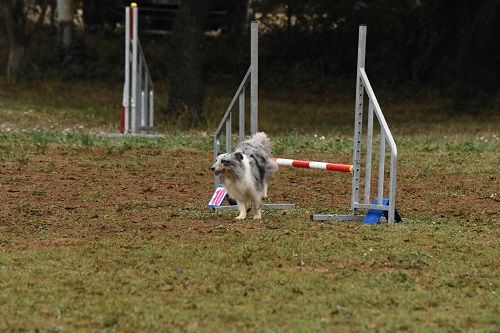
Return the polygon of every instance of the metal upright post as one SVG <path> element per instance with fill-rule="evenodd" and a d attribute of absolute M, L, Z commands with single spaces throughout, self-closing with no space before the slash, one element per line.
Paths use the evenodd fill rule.
<path fill-rule="evenodd" d="M 364 89 L 361 78 L 360 69 L 365 67 L 366 36 L 367 28 L 365 25 L 361 25 L 359 29 L 358 52 L 356 88 L 355 109 L 354 139 L 353 146 L 353 165 L 352 188 L 351 208 L 354 216 L 358 214 L 358 209 L 353 206 L 359 202 L 360 176 L 361 156 L 362 123 L 363 117 L 363 107 Z"/>
<path fill-rule="evenodd" d="M 390 177 L 389 200 L 389 204 L 388 223 L 390 224 L 394 223 L 395 219 L 396 195 L 396 189 L 397 177 L 396 173 L 397 163 L 397 149 L 391 150 L 391 154 Z"/>
<path fill-rule="evenodd" d="M 380 137 L 380 143 L 379 162 L 378 179 L 377 204 L 379 205 L 383 205 L 384 185 L 385 171 L 384 173 L 385 163 L 385 148 L 386 142 L 385 144 L 386 135 L 383 128 L 381 128 Z"/>
<path fill-rule="evenodd" d="M 229 114 L 228 118 L 226 121 L 226 153 L 230 153 L 232 150 L 232 127 L 231 129 L 232 119 L 231 114 Z"/>
<path fill-rule="evenodd" d="M 366 158 L 365 177 L 365 185 L 364 204 L 370 204 L 371 182 L 372 155 L 373 130 L 373 124 L 374 110 L 373 102 L 370 98 L 369 102 L 368 113 L 367 136 Z"/>
<path fill-rule="evenodd" d="M 154 93 L 152 89 L 149 93 L 149 125 L 152 129 L 154 126 Z"/>
<path fill-rule="evenodd" d="M 149 87 L 149 82 L 147 76 L 145 72 L 144 84 L 144 88 L 142 92 L 144 96 L 144 101 L 142 106 L 141 119 L 141 126 L 144 127 L 149 125 L 147 119 L 147 115 L 149 112 L 149 93 L 148 95 Z"/>
<path fill-rule="evenodd" d="M 126 7 L 125 10 L 125 72 L 123 100 L 123 113 L 122 118 L 123 125 L 122 130 L 124 134 L 128 133 L 129 129 L 129 125 L 130 105 L 130 7 Z"/>
<path fill-rule="evenodd" d="M 250 121 L 250 125 L 251 135 L 255 134 L 258 130 L 258 22 L 252 20 L 251 25 L 251 60 L 250 97 L 251 108 Z"/>
<path fill-rule="evenodd" d="M 132 96 L 131 101 L 131 131 L 134 135 L 136 131 L 136 122 L 137 100 L 137 95 L 138 89 L 137 85 L 138 67 L 138 39 L 137 41 L 138 33 L 138 10 L 137 5 L 132 4 L 131 8 L 132 16 L 131 23 L 132 21 L 132 85 L 131 92 Z"/>
<path fill-rule="evenodd" d="M 213 156 L 213 161 L 216 161 L 218 155 L 220 151 L 220 139 L 218 135 L 216 134 L 214 137 Z M 217 187 L 220 182 L 219 176 L 214 176 L 214 188 L 218 188 Z"/>
<path fill-rule="evenodd" d="M 245 137 L 245 90 L 244 87 L 239 96 L 239 140 L 240 142 L 244 141 Z"/>

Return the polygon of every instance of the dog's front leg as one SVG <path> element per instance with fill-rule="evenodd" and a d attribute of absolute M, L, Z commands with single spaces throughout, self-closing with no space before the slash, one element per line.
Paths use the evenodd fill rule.
<path fill-rule="evenodd" d="M 264 183 L 263 192 L 263 199 L 267 199 L 267 194 L 268 184 L 266 183 Z"/>
<path fill-rule="evenodd" d="M 257 200 L 253 202 L 253 204 L 255 211 L 253 219 L 256 220 L 260 220 L 262 217 L 262 204 L 260 200 Z"/>
<path fill-rule="evenodd" d="M 235 218 L 238 220 L 242 220 L 246 218 L 247 211 L 246 206 L 244 202 L 238 202 L 239 215 Z"/>

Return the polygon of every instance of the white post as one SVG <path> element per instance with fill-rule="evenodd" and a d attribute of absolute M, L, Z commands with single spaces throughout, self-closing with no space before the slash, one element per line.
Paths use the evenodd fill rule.
<path fill-rule="evenodd" d="M 372 155 L 373 128 L 373 120 L 374 114 L 373 107 L 373 102 L 370 98 L 369 102 L 368 113 L 367 136 L 366 158 L 365 177 L 365 191 L 364 200 L 365 204 L 370 204 L 371 182 Z"/>
<path fill-rule="evenodd" d="M 354 216 L 358 214 L 358 209 L 353 206 L 359 202 L 360 173 L 361 159 L 362 122 L 363 116 L 363 104 L 364 90 L 360 75 L 360 68 L 364 68 L 365 64 L 366 36 L 367 30 L 366 25 L 361 25 L 359 28 L 358 53 L 357 69 L 356 78 L 357 76 L 356 82 L 355 115 L 353 151 L 353 167 L 352 190 L 351 208 Z"/>
<path fill-rule="evenodd" d="M 388 223 L 390 224 L 394 223 L 395 218 L 396 196 L 396 183 L 397 179 L 396 178 L 397 151 L 391 151 L 390 177 L 389 200 L 390 200 L 389 205 Z"/>
<path fill-rule="evenodd" d="M 146 127 L 144 126 L 148 126 L 149 121 L 148 123 L 147 119 L 149 112 L 149 81 L 147 76 L 145 73 L 145 75 L 142 94 L 144 95 L 143 106 L 142 104 L 141 121 L 141 126 Z"/>
<path fill-rule="evenodd" d="M 145 111 L 146 103 L 146 97 L 145 92 L 143 89 L 141 92 L 141 99 L 140 118 L 140 126 L 145 128 L 146 124 L 145 120 L 146 116 L 146 109 Z"/>
<path fill-rule="evenodd" d="M 250 100 L 251 105 L 250 118 L 250 125 L 251 135 L 255 134 L 258 130 L 258 22 L 254 21 L 251 24 L 251 67 Z"/>
<path fill-rule="evenodd" d="M 127 134 L 129 130 L 129 126 L 130 102 L 130 7 L 126 7 L 125 10 L 125 73 L 123 99 L 123 109 L 124 114 L 122 115 L 123 129 L 123 134 Z"/>
<path fill-rule="evenodd" d="M 245 89 L 244 87 L 240 94 L 239 99 L 239 140 L 240 142 L 244 141 L 245 137 Z"/>
<path fill-rule="evenodd" d="M 154 126 L 154 94 L 153 90 L 150 90 L 149 95 L 149 125 L 151 128 L 151 130 Z"/>
<path fill-rule="evenodd" d="M 226 153 L 231 153 L 232 149 L 232 127 L 231 129 L 232 122 L 232 118 L 230 113 L 226 121 Z"/>
<path fill-rule="evenodd" d="M 378 191 L 377 195 L 378 197 L 377 204 L 379 205 L 383 205 L 384 185 L 384 180 L 385 174 L 384 170 L 385 166 L 385 144 L 386 135 L 383 128 L 381 128 L 380 137 L 380 149 L 379 158 L 378 181 Z"/>
<path fill-rule="evenodd" d="M 132 37 L 131 35 L 132 43 L 132 89 L 131 106 L 131 131 L 134 135 L 136 131 L 137 101 L 137 97 L 138 89 L 137 85 L 138 67 L 138 43 L 137 39 L 138 31 L 138 9 L 136 4 L 132 4 L 131 8 L 132 20 Z"/>

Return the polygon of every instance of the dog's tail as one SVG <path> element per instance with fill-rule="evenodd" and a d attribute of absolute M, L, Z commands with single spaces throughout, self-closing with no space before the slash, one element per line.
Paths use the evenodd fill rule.
<path fill-rule="evenodd" d="M 264 149 L 268 156 L 267 166 L 267 171 L 266 182 L 269 182 L 269 178 L 278 170 L 278 166 L 276 162 L 275 161 L 271 159 L 272 155 L 271 148 L 271 144 L 269 139 L 265 133 L 263 132 L 259 132 L 255 134 L 254 134 L 252 138 L 255 142 L 259 143 Z"/>
<path fill-rule="evenodd" d="M 269 156 L 272 156 L 271 150 L 271 146 L 270 141 L 266 134 L 263 132 L 258 132 L 252 136 L 252 140 L 262 145 L 264 149 Z"/>

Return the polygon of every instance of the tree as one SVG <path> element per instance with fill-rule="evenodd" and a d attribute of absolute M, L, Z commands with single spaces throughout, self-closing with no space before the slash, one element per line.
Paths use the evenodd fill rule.
<path fill-rule="evenodd" d="M 21 67 L 22 60 L 25 54 L 28 40 L 25 30 L 26 22 L 25 5 L 23 0 L 0 0 L 0 5 L 2 8 L 2 12 L 4 20 L 6 34 L 9 50 L 8 60 L 6 72 L 8 82 L 12 82 L 16 80 L 19 71 Z"/>
<path fill-rule="evenodd" d="M 71 45 L 72 37 L 73 15 L 73 7 L 72 0 L 57 0 L 57 12 L 58 26 L 60 33 L 60 38 L 62 47 L 64 53 L 67 53 Z"/>
<path fill-rule="evenodd" d="M 167 110 L 167 114 L 172 114 L 176 115 L 182 112 L 190 112 L 196 121 L 201 115 L 204 95 L 203 84 L 203 40 L 205 28 L 209 18 L 212 1 L 183 0 L 180 4 L 173 30 L 171 42 L 171 53 L 169 71 L 169 97 Z"/>
<path fill-rule="evenodd" d="M 9 51 L 6 72 L 8 82 L 13 82 L 17 80 L 26 53 L 33 35 L 40 30 L 46 16 L 49 5 L 54 8 L 53 0 L 0 0 L 0 13 L 3 17 L 3 21 L 6 34 Z"/>

